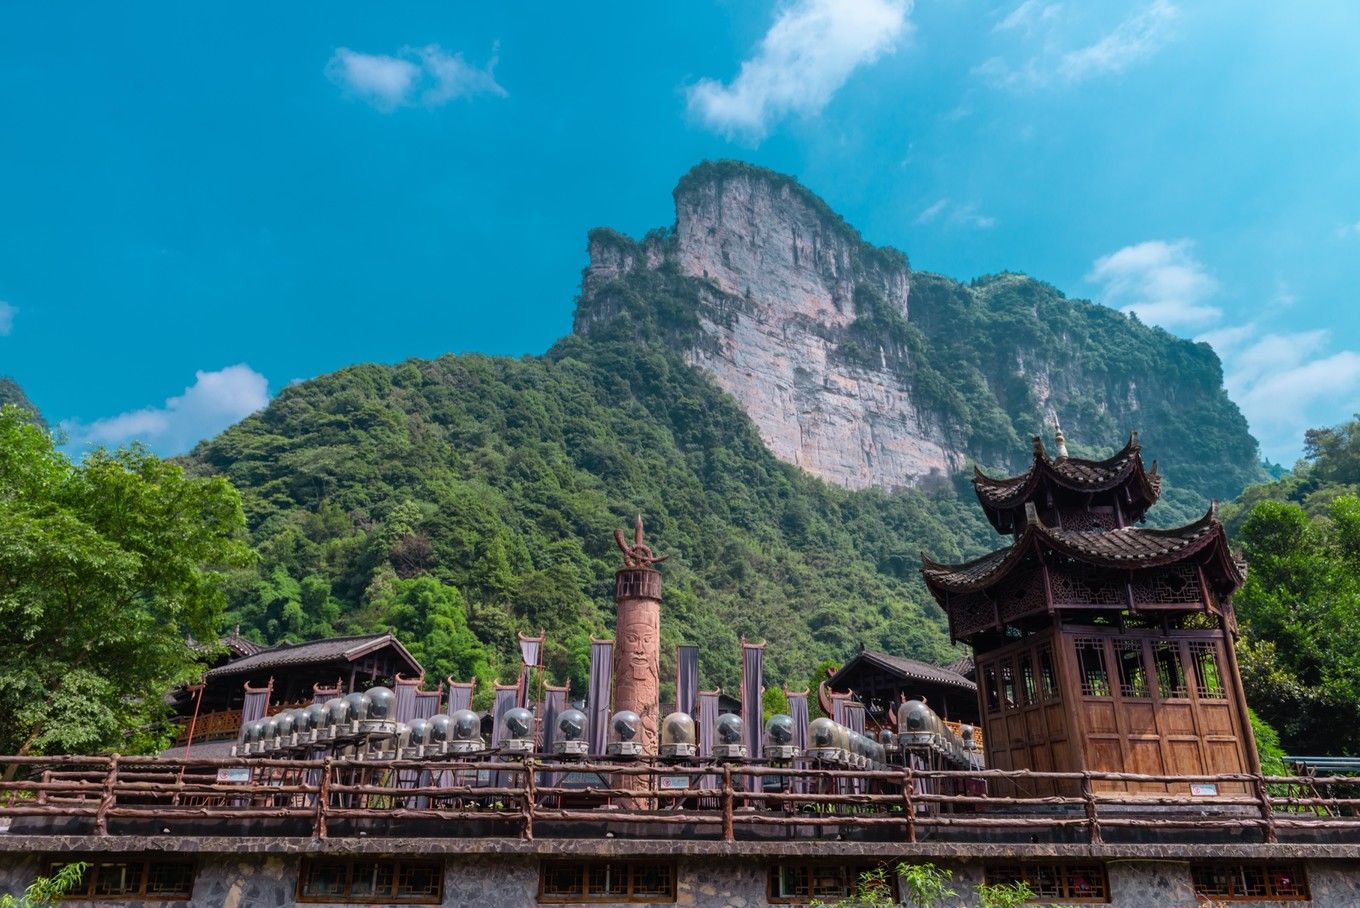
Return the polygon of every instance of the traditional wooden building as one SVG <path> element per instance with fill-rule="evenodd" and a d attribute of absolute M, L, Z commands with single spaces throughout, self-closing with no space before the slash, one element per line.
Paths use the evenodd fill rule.
<path fill-rule="evenodd" d="M 182 756 L 192 730 L 193 752 L 201 756 L 226 754 L 240 733 L 247 690 L 268 690 L 266 711 L 270 714 L 312 702 L 315 687 L 333 688 L 346 693 L 381 681 L 392 684 L 400 673 L 408 678 L 421 677 L 425 672 L 413 655 L 390 633 L 319 639 L 296 644 L 287 642 L 265 647 L 240 636 L 239 629 L 221 640 L 219 654 L 198 685 L 185 686 L 168 697 L 180 727 L 175 747 L 165 752 L 166 756 Z"/>
<path fill-rule="evenodd" d="M 880 728 L 892 728 L 897 708 L 903 700 L 915 699 L 928 703 L 941 718 L 957 723 L 976 725 L 979 719 L 976 683 L 951 669 L 862 647 L 860 652 L 835 671 L 825 685 L 831 692 L 851 691 L 862 701 L 871 724 Z"/>
<path fill-rule="evenodd" d="M 1136 432 L 1121 451 L 1101 461 L 1068 458 L 1060 430 L 1054 458 L 1036 437 L 1032 467 L 1020 476 L 998 480 L 977 471 L 973 487 L 993 527 L 1014 537 L 1011 544 L 965 564 L 945 565 L 925 559 L 922 575 L 948 616 L 952 638 L 971 645 L 989 768 L 1191 775 L 1258 771 L 1259 766 L 1234 653 L 1236 626 L 1231 597 L 1244 581 L 1245 566 L 1233 556 L 1214 507 L 1192 524 L 1166 530 L 1136 527 L 1160 494 L 1161 482 L 1155 468 L 1145 469 Z M 1166 791 L 1165 786 L 1142 784 L 1143 789 Z M 1124 783 L 1104 782 L 1102 788 L 1120 788 Z"/>

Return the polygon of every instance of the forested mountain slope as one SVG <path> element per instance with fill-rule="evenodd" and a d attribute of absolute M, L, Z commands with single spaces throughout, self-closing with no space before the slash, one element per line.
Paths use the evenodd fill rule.
<path fill-rule="evenodd" d="M 610 634 L 614 529 L 642 511 L 654 546 L 667 555 L 663 679 L 676 642 L 700 643 L 704 685 L 736 685 L 739 637 L 769 640 L 769 678 L 801 686 L 820 660 L 842 659 L 860 644 L 931 660 L 952 658 L 943 618 L 916 575 L 922 549 L 949 561 L 1000 546 L 962 478 L 971 462 L 1014 470 L 1029 458 L 1028 435 L 1060 416 L 1074 454 L 1104 455 L 1141 429 L 1147 456 L 1160 459 L 1169 483 L 1153 522 L 1172 523 L 1199 516 L 1206 496 L 1232 496 L 1259 473 L 1255 442 L 1224 392 L 1214 352 L 1017 274 L 964 283 L 909 271 L 905 255 L 869 246 L 821 202 L 786 176 L 726 163 L 698 167 L 677 188 L 677 227 L 637 240 L 594 230 L 574 332 L 543 356 L 516 360 L 472 355 L 353 367 L 287 388 L 266 409 L 200 446 L 185 460 L 193 471 L 228 475 L 242 493 L 260 564 L 235 581 L 231 619 L 266 641 L 393 627 L 435 674 L 515 675 L 515 632 L 546 630 L 549 669 L 583 690 L 589 637 Z"/>

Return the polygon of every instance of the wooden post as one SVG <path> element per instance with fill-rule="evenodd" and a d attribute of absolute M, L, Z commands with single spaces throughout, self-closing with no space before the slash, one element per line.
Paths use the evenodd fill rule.
<path fill-rule="evenodd" d="M 902 788 L 906 826 L 907 841 L 913 844 L 916 840 L 916 816 L 914 800 L 915 786 L 914 774 L 911 767 L 907 766 L 904 773 Z"/>
<path fill-rule="evenodd" d="M 109 768 L 103 783 L 101 800 L 97 809 L 94 826 L 94 833 L 98 836 L 104 836 L 108 834 L 107 825 L 107 812 L 113 807 L 115 799 L 115 790 L 118 774 L 119 754 L 115 753 L 110 756 L 108 763 Z"/>
<path fill-rule="evenodd" d="M 51 770 L 44 770 L 41 777 L 41 781 L 44 785 L 44 789 L 39 791 L 36 799 L 36 803 L 44 806 L 47 802 L 47 792 L 45 786 L 51 782 Z"/>
<path fill-rule="evenodd" d="M 533 770 L 534 760 L 530 757 L 526 757 L 522 764 L 524 771 L 524 791 L 522 808 L 523 824 L 521 836 L 523 840 L 532 841 L 534 837 L 534 815 L 536 796 L 535 774 Z"/>
<path fill-rule="evenodd" d="M 1088 823 L 1089 837 L 1090 844 L 1103 844 L 1098 818 L 1097 805 L 1094 797 L 1091 773 L 1083 770 L 1081 786 L 1082 796 L 1085 802 L 1085 811 Z"/>
<path fill-rule="evenodd" d="M 317 838 L 325 838 L 327 834 L 327 812 L 330 793 L 333 757 L 327 756 L 324 761 L 319 782 L 315 827 L 315 834 Z"/>
<path fill-rule="evenodd" d="M 1254 779 L 1254 783 L 1264 825 L 1264 841 L 1269 844 L 1273 844 L 1278 841 L 1276 827 L 1269 792 L 1263 775 L 1257 771 Z"/>
<path fill-rule="evenodd" d="M 723 836 L 725 841 L 730 842 L 735 840 L 733 815 L 734 809 L 734 794 L 732 786 L 732 773 L 730 764 L 723 764 L 722 812 Z"/>

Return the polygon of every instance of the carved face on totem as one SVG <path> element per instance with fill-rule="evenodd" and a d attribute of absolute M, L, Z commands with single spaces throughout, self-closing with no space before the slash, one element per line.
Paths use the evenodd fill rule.
<path fill-rule="evenodd" d="M 659 632 L 655 612 L 645 609 L 639 609 L 632 614 L 628 623 L 623 627 L 621 637 L 623 651 L 632 679 L 639 681 L 650 680 L 654 685 L 657 680 L 657 670 L 656 660 Z"/>

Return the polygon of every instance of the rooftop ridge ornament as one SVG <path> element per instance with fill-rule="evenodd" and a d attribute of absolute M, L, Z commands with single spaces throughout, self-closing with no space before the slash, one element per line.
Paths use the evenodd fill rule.
<path fill-rule="evenodd" d="M 635 518 L 633 543 L 629 545 L 624 531 L 620 529 L 614 530 L 614 537 L 617 545 L 624 556 L 625 567 L 630 569 L 652 570 L 654 565 L 667 559 L 669 555 L 657 555 L 644 541 L 644 528 L 641 513 Z"/>
<path fill-rule="evenodd" d="M 1054 422 L 1055 430 L 1055 444 L 1057 456 L 1056 461 L 1060 463 L 1068 459 L 1068 452 L 1065 437 L 1059 421 L 1055 416 Z"/>

